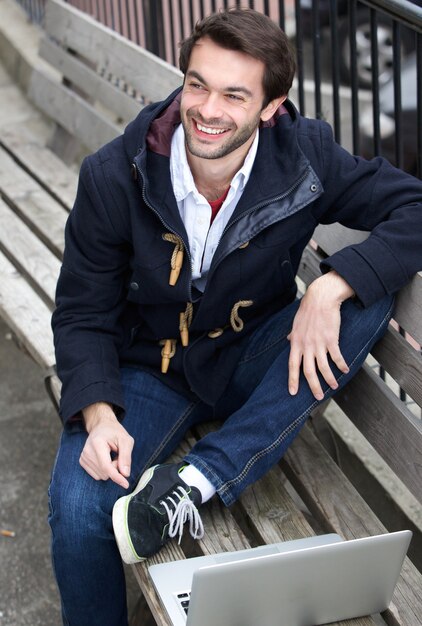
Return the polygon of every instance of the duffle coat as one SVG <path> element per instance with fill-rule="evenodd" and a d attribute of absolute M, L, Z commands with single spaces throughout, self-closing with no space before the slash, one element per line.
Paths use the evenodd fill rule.
<path fill-rule="evenodd" d="M 172 189 L 169 167 L 170 138 L 179 120 L 179 89 L 165 101 L 147 106 L 127 128 L 123 134 L 84 160 L 81 169 L 77 197 L 66 226 L 64 259 L 58 284 L 53 322 L 58 373 L 63 384 L 60 412 L 64 422 L 78 415 L 83 407 L 100 400 L 114 404 L 118 415 L 125 410 L 118 374 L 122 364 L 147 370 L 181 392 L 214 405 L 227 386 L 240 355 L 240 342 L 264 320 L 296 298 L 295 278 L 302 253 L 317 224 L 339 222 L 349 227 L 372 232 L 364 242 L 346 247 L 322 262 L 322 272 L 334 268 L 353 288 L 363 307 L 402 288 L 422 266 L 422 183 L 379 158 L 369 161 L 351 155 L 334 142 L 331 129 L 325 122 L 303 118 L 288 100 L 272 121 L 261 127 L 257 154 L 247 186 L 221 238 L 213 258 L 204 293 L 197 291 L 192 283 L 189 244 Z M 172 339 L 173 353 L 167 374 L 160 373 L 163 340 Z M 184 253 L 179 276 L 173 286 L 168 283 L 172 262 L 181 248 Z M 187 347 L 180 343 L 181 313 L 189 335 Z"/>

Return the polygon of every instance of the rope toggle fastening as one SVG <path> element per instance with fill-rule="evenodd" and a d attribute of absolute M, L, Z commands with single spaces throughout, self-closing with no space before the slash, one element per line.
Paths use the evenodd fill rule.
<path fill-rule="evenodd" d="M 165 233 L 161 236 L 164 240 L 174 244 L 175 246 L 171 259 L 171 270 L 169 280 L 169 285 L 173 286 L 176 284 L 180 274 L 183 263 L 184 253 L 184 245 L 182 239 L 178 236 L 172 233 Z"/>

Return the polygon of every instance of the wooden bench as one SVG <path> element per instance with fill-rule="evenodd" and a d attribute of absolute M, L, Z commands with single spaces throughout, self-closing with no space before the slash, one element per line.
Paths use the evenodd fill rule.
<path fill-rule="evenodd" d="M 393 324 L 374 350 L 367 364 L 336 400 L 312 417 L 283 460 L 227 510 L 216 497 L 200 510 L 207 533 L 198 543 L 185 538 L 181 546 L 172 541 L 151 561 L 156 562 L 230 550 L 335 531 L 347 540 L 408 527 L 415 533 L 390 607 L 383 615 L 347 621 L 351 625 L 380 624 L 415 626 L 422 623 L 422 431 L 420 413 L 422 402 L 422 360 L 419 346 L 422 342 L 422 274 L 399 294 L 395 319 L 404 331 L 398 331 Z M 46 35 L 40 46 L 40 59 L 21 60 L 8 68 L 30 101 L 24 99 L 16 84 L 0 88 L 1 104 L 10 103 L 0 121 L 0 312 L 22 345 L 42 367 L 51 396 L 57 403 L 61 386 L 53 371 L 54 357 L 50 320 L 63 246 L 63 228 L 75 194 L 78 169 L 70 163 L 120 133 L 126 121 L 132 118 L 146 101 L 164 98 L 182 80 L 178 71 L 58 0 L 49 0 L 45 23 Z M 318 273 L 319 258 L 365 235 L 336 226 L 317 229 L 314 238 L 319 247 L 308 246 L 301 261 L 300 278 L 306 286 Z M 144 621 L 135 615 L 131 624 L 146 624 L 145 599 L 155 623 L 162 625 L 169 623 L 151 584 L 146 563 L 133 567 L 142 592 L 138 606 Z M 179 451 L 178 456 L 208 429 L 202 427 L 189 434 Z M 385 381 L 378 374 L 379 364 L 383 369 Z M 0 51 L 6 36 L 0 32 Z"/>

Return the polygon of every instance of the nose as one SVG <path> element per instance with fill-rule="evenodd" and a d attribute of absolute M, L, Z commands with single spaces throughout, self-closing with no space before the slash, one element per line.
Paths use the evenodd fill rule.
<path fill-rule="evenodd" d="M 199 112 L 203 118 L 203 119 L 208 121 L 221 118 L 223 116 L 223 112 L 221 106 L 221 100 L 219 94 L 213 93 L 209 93 L 199 106 Z"/>

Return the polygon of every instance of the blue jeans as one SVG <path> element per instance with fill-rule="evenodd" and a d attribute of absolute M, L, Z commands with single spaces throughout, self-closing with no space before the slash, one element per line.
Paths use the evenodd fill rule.
<path fill-rule="evenodd" d="M 302 376 L 297 396 L 291 396 L 287 391 L 289 343 L 286 339 L 298 306 L 297 301 L 272 317 L 244 341 L 243 352 L 228 389 L 214 408 L 199 401 L 192 402 L 166 386 L 150 374 L 134 369 L 124 368 L 121 372 L 126 404 L 126 413 L 123 424 L 135 440 L 130 483 L 133 488 L 141 472 L 152 464 L 165 461 L 192 425 L 212 419 L 222 420 L 221 427 L 198 442 L 185 458 L 207 476 L 226 505 L 233 503 L 247 486 L 260 478 L 280 459 L 301 428 L 309 414 L 318 404 Z M 61 595 L 64 624 L 72 626 L 127 626 L 127 614 L 124 573 L 112 530 L 111 513 L 115 501 L 127 492 L 110 481 L 95 481 L 79 466 L 79 458 L 87 437 L 85 431 L 63 431 L 50 486 L 50 519 L 54 568 Z M 384 334 L 392 313 L 393 300 L 386 298 L 367 309 L 362 309 L 351 300 L 343 303 L 340 348 L 350 368 L 349 374 L 343 374 L 333 366 L 340 389 L 357 372 L 372 346 Z M 326 399 L 335 393 L 322 381 Z"/>

